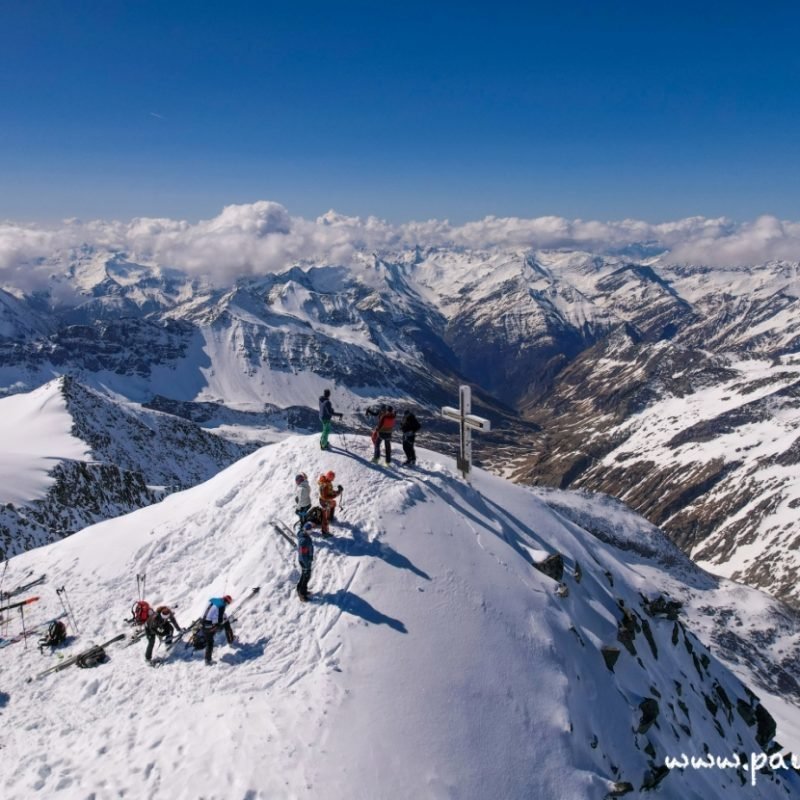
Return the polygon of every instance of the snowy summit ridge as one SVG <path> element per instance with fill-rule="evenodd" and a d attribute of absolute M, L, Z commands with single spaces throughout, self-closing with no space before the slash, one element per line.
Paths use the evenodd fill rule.
<path fill-rule="evenodd" d="M 70 653 L 117 634 L 135 594 L 135 574 L 146 573 L 149 601 L 170 603 L 184 627 L 203 611 L 209 597 L 229 591 L 237 599 L 259 585 L 260 596 L 242 609 L 233 647 L 218 644 L 212 669 L 179 644 L 157 669 L 146 669 L 142 647 L 109 647 L 110 662 L 90 670 L 72 669 L 25 683 L 53 660 L 17 643 L 1 650 L 4 763 L 15 766 L 1 778 L 4 798 L 114 796 L 193 798 L 271 798 L 323 796 L 331 798 L 507 797 L 604 798 L 658 787 L 659 797 L 727 798 L 752 778 L 744 769 L 667 770 L 667 756 L 762 752 L 773 743 L 774 724 L 757 699 L 694 635 L 683 616 L 671 620 L 654 605 L 662 567 L 586 532 L 531 491 L 476 469 L 472 487 L 456 478 L 451 460 L 420 448 L 418 470 L 376 468 L 360 455 L 368 441 L 349 436 L 350 449 L 321 455 L 315 437 L 291 437 L 245 457 L 207 482 L 120 518 L 90 527 L 58 543 L 19 555 L 10 562 L 8 582 L 44 572 L 51 579 L 28 614 L 51 616 L 59 611 L 52 582 L 67 586 L 82 630 Z M 291 522 L 294 473 L 302 469 L 312 477 L 331 468 L 345 489 L 332 540 L 318 540 L 312 583 L 313 602 L 301 605 L 294 594 L 296 556 L 269 524 L 273 516 Z M 799 787 L 788 770 L 756 775 L 747 797 L 784 797 Z M 532 565 L 557 552 L 564 555 L 563 587 Z M 691 587 L 700 594 L 717 583 L 695 571 Z"/>

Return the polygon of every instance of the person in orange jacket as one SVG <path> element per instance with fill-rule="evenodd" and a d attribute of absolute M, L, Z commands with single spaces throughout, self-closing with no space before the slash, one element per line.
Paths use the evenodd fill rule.
<path fill-rule="evenodd" d="M 340 484 L 335 489 L 332 482 L 336 478 L 334 471 L 330 471 L 321 475 L 318 482 L 319 492 L 319 504 L 323 511 L 323 520 L 321 526 L 322 536 L 329 535 L 329 523 L 334 520 L 335 510 L 337 505 L 336 498 L 342 494 L 343 488 Z"/>
<path fill-rule="evenodd" d="M 385 458 L 386 464 L 391 464 L 391 442 L 392 432 L 394 428 L 396 417 L 394 410 L 392 406 L 386 406 L 378 418 L 372 437 L 374 445 L 374 454 L 372 462 L 377 463 L 380 456 L 380 445 L 382 440 L 384 444 Z"/>

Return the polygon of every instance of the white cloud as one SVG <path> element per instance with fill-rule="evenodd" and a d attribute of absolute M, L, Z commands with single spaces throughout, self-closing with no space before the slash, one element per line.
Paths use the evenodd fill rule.
<path fill-rule="evenodd" d="M 129 258 L 174 267 L 224 284 L 239 276 L 264 274 L 307 260 L 328 264 L 350 264 L 359 252 L 396 250 L 416 246 L 450 246 L 478 250 L 497 248 L 570 248 L 605 253 L 643 244 L 668 251 L 667 260 L 729 266 L 779 259 L 800 260 L 800 223 L 781 221 L 768 215 L 747 223 L 697 217 L 659 224 L 630 219 L 613 222 L 571 220 L 560 217 L 518 218 L 489 217 L 457 226 L 444 219 L 394 225 L 374 217 L 348 217 L 331 211 L 315 220 L 293 217 L 277 202 L 261 201 L 250 204 L 226 206 L 217 217 L 193 223 L 164 218 L 137 218 L 128 222 L 67 220 L 54 227 L 0 221 L 0 281 L 26 291 L 45 283 L 56 259 L 82 246 L 126 252 Z"/>

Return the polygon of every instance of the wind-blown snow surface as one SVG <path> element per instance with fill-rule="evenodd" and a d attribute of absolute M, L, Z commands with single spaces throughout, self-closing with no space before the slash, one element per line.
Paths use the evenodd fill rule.
<path fill-rule="evenodd" d="M 360 798 L 603 798 L 618 779 L 639 788 L 652 760 L 643 748 L 652 745 L 660 764 L 666 755 L 701 754 L 705 743 L 718 756 L 761 750 L 738 713 L 712 715 L 702 695 L 720 685 L 729 699 L 750 702 L 743 686 L 691 634 L 672 622 L 651 618 L 653 646 L 637 637 L 638 657 L 622 652 L 613 673 L 603 663 L 599 646 L 616 643 L 621 600 L 635 610 L 646 578 L 624 562 L 624 553 L 592 536 L 550 509 L 530 491 L 476 470 L 473 488 L 455 478 L 452 462 L 422 449 L 419 470 L 377 468 L 355 453 L 320 454 L 315 437 L 293 437 L 246 457 L 204 484 L 11 560 L 7 585 L 45 571 L 51 580 L 29 615 L 51 616 L 59 610 L 53 584 L 66 586 L 82 630 L 70 653 L 117 634 L 135 594 L 135 574 L 146 573 L 149 601 L 172 603 L 183 626 L 202 613 L 209 597 L 227 591 L 241 599 L 253 585 L 262 586 L 259 598 L 243 608 L 234 646 L 218 645 L 212 669 L 179 644 L 158 670 L 144 666 L 143 647 L 110 646 L 111 662 L 90 670 L 69 669 L 28 683 L 24 679 L 56 661 L 18 643 L 0 651 L 2 797 L 271 798 L 293 797 Z M 334 538 L 317 542 L 312 604 L 301 604 L 294 595 L 295 553 L 268 525 L 273 515 L 292 520 L 293 475 L 302 468 L 311 475 L 332 468 L 345 489 Z M 656 792 L 662 797 L 720 799 L 742 786 L 736 771 L 715 769 L 669 773 Z M 529 560 L 557 549 L 582 565 L 582 581 L 568 580 L 569 598 L 556 597 L 554 581 L 531 567 Z M 798 786 L 783 772 L 776 778 L 762 775 L 747 797 L 784 797 Z M 640 701 L 657 693 L 660 712 L 656 724 L 639 734 Z M 710 657 L 705 671 L 691 661 L 687 641 L 700 661 Z"/>

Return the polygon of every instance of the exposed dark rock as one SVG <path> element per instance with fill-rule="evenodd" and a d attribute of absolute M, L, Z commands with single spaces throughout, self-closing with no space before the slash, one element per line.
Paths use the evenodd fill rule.
<path fill-rule="evenodd" d="M 553 553 L 541 562 L 534 563 L 535 567 L 544 574 L 556 581 L 561 582 L 563 578 L 564 566 L 563 556 L 559 553 Z"/>
<path fill-rule="evenodd" d="M 770 741 L 774 738 L 776 731 L 776 723 L 774 719 L 764 707 L 761 703 L 758 703 L 755 710 L 757 729 L 756 740 L 762 747 L 766 748 Z"/>
<path fill-rule="evenodd" d="M 614 667 L 619 657 L 621 651 L 616 647 L 603 646 L 601 649 L 601 653 L 608 669 L 613 672 L 614 671 Z"/>
<path fill-rule="evenodd" d="M 653 698 L 646 698 L 638 705 L 642 715 L 636 732 L 643 734 L 655 723 L 659 713 L 659 706 L 657 701 Z"/>

